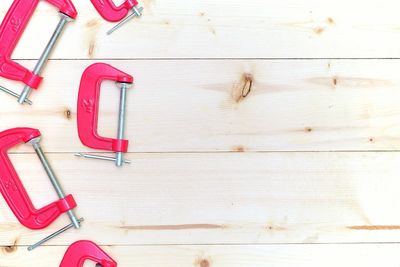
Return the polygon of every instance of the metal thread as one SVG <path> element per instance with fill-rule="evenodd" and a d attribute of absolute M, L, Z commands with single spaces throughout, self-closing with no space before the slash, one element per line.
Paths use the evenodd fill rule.
<path fill-rule="evenodd" d="M 55 190 L 59 198 L 62 199 L 66 197 L 66 196 L 58 180 L 47 159 L 43 151 L 40 146 L 39 141 L 40 143 L 40 138 L 35 138 L 37 139 L 32 139 L 30 142 L 32 145 L 42 164 Z M 66 212 L 75 228 L 80 228 L 79 220 L 78 219 L 72 210 L 70 210 Z"/>
<path fill-rule="evenodd" d="M 62 32 L 63 29 L 66 24 L 71 18 L 65 14 L 61 13 L 61 18 L 51 38 L 42 54 L 37 63 L 33 71 L 34 75 L 40 75 L 45 65 L 45 64 L 48 60 L 49 56 Z M 32 89 L 30 86 L 26 85 L 18 99 L 18 103 L 22 104 L 26 101 L 25 100 L 29 95 Z"/>
<path fill-rule="evenodd" d="M 124 139 L 125 135 L 125 131 L 126 111 L 126 100 L 127 90 L 129 86 L 129 85 L 125 83 L 121 83 L 120 101 L 119 114 L 118 127 L 118 131 L 117 138 L 120 140 Z M 116 155 L 116 166 L 120 167 L 121 166 L 123 165 L 124 160 L 123 153 L 121 152 L 117 152 Z"/>

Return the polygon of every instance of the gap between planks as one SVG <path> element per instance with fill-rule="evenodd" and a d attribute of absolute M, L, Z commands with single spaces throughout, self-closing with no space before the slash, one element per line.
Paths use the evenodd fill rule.
<path fill-rule="evenodd" d="M 96 59 L 82 58 L 55 58 L 47 60 L 49 61 L 191 61 L 195 60 L 200 61 L 217 61 L 221 60 L 236 61 L 281 61 L 302 60 L 306 61 L 331 60 L 366 60 L 364 61 L 373 60 L 400 60 L 400 58 L 394 57 L 374 57 L 368 58 L 336 57 L 306 58 L 299 57 L 291 58 L 290 57 L 284 58 L 276 57 L 278 58 L 222 58 L 217 57 L 213 58 L 208 58 L 186 57 L 184 58 L 100 58 Z M 19 61 L 37 61 L 37 58 L 15 58 L 12 60 Z"/>

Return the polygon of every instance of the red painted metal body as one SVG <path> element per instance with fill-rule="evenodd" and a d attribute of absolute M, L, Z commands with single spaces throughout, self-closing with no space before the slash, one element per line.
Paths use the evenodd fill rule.
<path fill-rule="evenodd" d="M 40 0 L 15 0 L 8 11 L 0 27 L 0 76 L 5 78 L 22 82 L 32 88 L 37 89 L 43 79 L 26 68 L 11 59 L 12 54 L 38 4 Z M 61 12 L 72 18 L 77 17 L 77 12 L 71 1 L 67 0 L 45 0 L 49 3 L 57 8 Z"/>
<path fill-rule="evenodd" d="M 88 67 L 83 73 L 80 85 L 77 107 L 77 115 L 78 131 L 80 139 L 84 145 L 96 149 L 117 152 L 127 152 L 129 141 L 121 139 L 115 139 L 99 136 L 97 128 L 98 128 L 98 123 L 99 103 L 101 84 L 104 80 L 109 80 L 122 83 L 133 83 L 133 77 L 107 64 L 101 63 L 97 63 Z"/>
<path fill-rule="evenodd" d="M 83 267 L 85 260 L 91 260 L 99 264 L 103 267 L 117 267 L 117 263 L 109 256 L 98 246 L 94 243 L 90 241 L 82 240 L 83 241 L 78 241 L 74 243 L 68 248 L 60 265 L 60 267 Z"/>
<path fill-rule="evenodd" d="M 40 209 L 36 209 L 33 205 L 16 171 L 7 154 L 9 149 L 21 143 L 26 143 L 33 139 L 41 136 L 40 132 L 36 129 L 28 128 L 15 128 L 4 131 L 0 133 L 0 191 L 9 206 L 21 224 L 31 229 L 42 229 L 48 226 L 62 214 L 76 207 L 76 203 L 72 195 L 69 195 L 63 199 L 54 202 Z"/>
<path fill-rule="evenodd" d="M 125 18 L 128 14 L 132 8 L 138 5 L 138 2 L 135 0 L 128 0 L 119 6 L 116 6 L 112 0 L 91 0 L 92 3 L 100 15 L 106 20 L 112 22 L 117 22 Z"/>

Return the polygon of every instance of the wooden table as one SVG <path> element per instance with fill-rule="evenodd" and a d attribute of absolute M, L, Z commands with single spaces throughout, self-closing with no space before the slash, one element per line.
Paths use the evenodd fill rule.
<path fill-rule="evenodd" d="M 45 79 L 39 91 L 32 94 L 33 106 L 20 106 L 9 96 L 0 93 L 0 130 L 22 126 L 39 128 L 43 134 L 43 147 L 67 192 L 73 193 L 79 204 L 78 214 L 86 219 L 81 231 L 72 230 L 33 252 L 28 252 L 25 247 L 68 223 L 66 215 L 44 231 L 31 231 L 21 226 L 0 197 L 0 267 L 58 266 L 67 247 L 76 240 L 87 239 L 97 242 L 124 267 L 220 267 L 399 266 L 400 210 L 400 21 L 398 0 L 371 1 L 319 0 L 267 0 L 231 1 L 142 0 L 145 12 L 143 17 L 130 23 L 109 37 L 105 33 L 113 25 L 102 20 L 88 0 L 74 0 L 80 17 L 67 27 L 44 73 Z M 76 101 L 81 74 L 86 67 L 95 62 L 106 62 L 135 76 L 137 85 L 128 94 L 127 134 L 132 143 L 127 157 L 134 162 L 118 170 L 113 164 L 73 157 L 75 152 L 91 152 L 79 142 L 76 125 Z M 13 57 L 32 68 L 59 20 L 57 13 L 49 4 L 41 3 Z M 30 146 L 20 146 L 12 151 L 11 157 L 35 204 L 40 207 L 57 197 Z M 118 92 L 111 82 L 104 85 L 101 98 L 100 133 L 112 136 L 116 135 Z M 1 85 L 20 91 L 21 84 L 0 79 Z M 0 15 L 4 16 L 13 1 L 1 0 Z"/>

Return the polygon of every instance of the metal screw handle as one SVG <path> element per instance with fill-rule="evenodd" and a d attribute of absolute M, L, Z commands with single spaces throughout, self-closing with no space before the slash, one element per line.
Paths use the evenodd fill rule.
<path fill-rule="evenodd" d="M 118 29 L 124 25 L 129 21 L 135 17 L 140 17 L 142 15 L 143 7 L 136 7 L 136 6 L 132 8 L 132 14 L 127 17 L 111 29 L 107 32 L 107 35 L 109 35 L 111 34 Z"/>
<path fill-rule="evenodd" d="M 52 234 L 48 236 L 36 243 L 28 247 L 28 251 L 31 251 L 36 248 L 47 242 L 57 236 L 74 227 L 74 224 L 72 223 L 68 225 L 59 230 Z M 82 218 L 78 220 L 79 224 L 85 220 Z"/>
<path fill-rule="evenodd" d="M 18 99 L 21 96 L 16 93 L 4 87 L 0 86 L 0 90 Z M 30 105 L 34 104 L 32 102 L 32 101 L 26 98 L 25 100 L 25 104 L 26 103 Z"/>
<path fill-rule="evenodd" d="M 75 156 L 80 157 L 91 159 L 95 159 L 107 161 L 116 161 L 118 160 L 114 157 L 111 157 L 96 155 L 81 153 L 76 153 Z M 131 163 L 131 161 L 126 159 L 124 159 L 124 163 L 129 164 Z"/>

